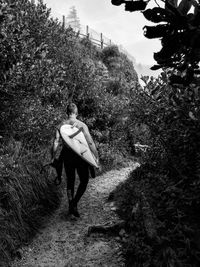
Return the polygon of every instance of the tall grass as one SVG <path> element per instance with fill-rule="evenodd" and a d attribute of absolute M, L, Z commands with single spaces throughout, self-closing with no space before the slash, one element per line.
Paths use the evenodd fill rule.
<path fill-rule="evenodd" d="M 42 223 L 45 215 L 49 214 L 58 207 L 60 201 L 59 192 L 52 182 L 52 178 L 49 174 L 49 170 L 46 169 L 41 172 L 43 163 L 48 160 L 48 155 L 47 150 L 41 150 L 34 153 L 24 148 L 21 142 L 17 142 L 11 139 L 5 147 L 5 143 L 0 145 L 0 211 L 0 265 L 5 266 L 6 262 L 14 257 L 16 250 L 23 244 L 29 241 Z"/>

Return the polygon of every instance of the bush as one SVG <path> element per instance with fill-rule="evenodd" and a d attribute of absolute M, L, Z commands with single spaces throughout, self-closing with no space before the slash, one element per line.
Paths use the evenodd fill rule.
<path fill-rule="evenodd" d="M 166 264 L 173 266 L 199 266 L 199 242 L 197 237 L 199 233 L 198 227 L 200 220 L 197 210 L 200 208 L 199 188 L 199 176 L 200 156 L 199 149 L 200 131 L 199 116 L 199 99 L 198 95 L 194 94 L 195 88 L 189 87 L 183 91 L 178 88 L 169 86 L 167 81 L 168 77 L 165 72 L 157 79 L 146 79 L 146 87 L 135 90 L 132 100 L 132 125 L 145 125 L 147 136 L 150 138 L 147 143 L 150 147 L 147 152 L 142 154 L 141 163 L 141 167 L 131 173 L 129 178 L 119 191 L 126 196 L 119 204 L 119 208 L 126 211 L 119 214 L 128 221 L 127 228 L 129 232 L 130 236 L 125 247 L 127 263 L 127 266 L 166 266 Z M 138 216 L 133 219 L 131 216 L 133 209 L 138 202 Z M 146 140 L 138 134 L 132 131 L 132 136 L 139 141 Z M 153 228 L 155 233 L 154 236 L 150 236 L 148 227 Z M 142 129 L 138 128 L 142 135 Z"/>
<path fill-rule="evenodd" d="M 53 183 L 52 178 L 47 170 L 44 170 L 41 174 L 42 166 L 47 158 L 47 150 L 42 150 L 36 153 L 33 153 L 24 149 L 22 143 L 10 140 L 5 149 L 5 144 L 1 144 L 0 150 L 1 152 L 1 161 L 0 169 L 1 173 L 0 182 L 1 187 L 0 206 L 0 237 L 1 241 L 0 252 L 0 262 L 6 261 L 14 256 L 17 249 L 24 243 L 28 242 L 43 221 L 44 215 L 51 214 L 58 206 L 60 202 L 59 192 Z"/>
<path fill-rule="evenodd" d="M 55 127 L 66 118 L 66 107 L 69 102 L 75 102 L 79 109 L 80 116 L 88 125 L 100 151 L 101 160 L 107 169 L 117 165 L 121 165 L 128 153 L 127 128 L 125 117 L 129 116 L 129 97 L 134 88 L 130 77 L 138 78 L 130 61 L 119 52 L 117 47 L 109 47 L 102 51 L 98 49 L 87 39 L 80 40 L 79 35 L 71 29 L 64 29 L 57 20 L 50 19 L 50 11 L 42 1 L 37 1 L 37 5 L 27 0 L 20 1 L 0 0 L 0 57 L 2 64 L 0 71 L 0 91 L 2 97 L 0 111 L 0 134 L 2 138 L 0 168 L 2 175 L 0 179 L 1 186 L 0 207 L 0 232 L 1 244 L 0 253 L 4 259 L 10 257 L 12 253 L 34 233 L 40 223 L 42 215 L 50 212 L 59 205 L 59 193 L 52 183 L 51 177 L 45 170 L 41 175 L 40 171 L 55 132 Z M 120 70 L 120 81 L 117 79 Z M 123 127 L 119 126 L 123 119 Z"/>

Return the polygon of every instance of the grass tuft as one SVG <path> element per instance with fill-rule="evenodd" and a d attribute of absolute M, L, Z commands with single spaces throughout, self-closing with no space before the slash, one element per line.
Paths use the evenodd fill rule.
<path fill-rule="evenodd" d="M 48 155 L 47 150 L 43 150 L 34 152 L 23 148 L 22 144 L 14 140 L 10 140 L 7 145 L 2 144 L 0 148 L 0 199 L 0 265 L 5 266 L 15 255 L 16 250 L 31 239 L 41 226 L 45 220 L 45 216 L 50 214 L 59 206 L 60 200 L 60 193 L 55 185 L 48 169 L 46 169 L 41 172 L 42 166 L 47 159 Z"/>

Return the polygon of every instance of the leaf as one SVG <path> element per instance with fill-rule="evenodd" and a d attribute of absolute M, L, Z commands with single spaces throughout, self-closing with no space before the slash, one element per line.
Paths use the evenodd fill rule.
<path fill-rule="evenodd" d="M 160 88 L 159 84 L 157 87 L 156 85 L 156 88 L 151 91 L 151 95 L 153 95 L 157 92 L 158 92 Z"/>
<path fill-rule="evenodd" d="M 165 9 L 170 11 L 174 13 L 176 15 L 180 16 L 180 14 L 177 10 L 177 4 L 178 0 L 167 0 L 169 1 L 165 1 Z"/>
<path fill-rule="evenodd" d="M 196 69 L 198 70 L 194 70 L 195 75 L 196 74 L 200 74 L 200 69 Z"/>
<path fill-rule="evenodd" d="M 189 114 L 188 114 L 191 119 L 196 121 L 197 120 L 198 120 L 194 115 L 192 111 L 189 111 Z"/>
<path fill-rule="evenodd" d="M 148 9 L 142 12 L 145 18 L 155 23 L 164 22 L 168 22 L 170 21 L 170 17 L 171 17 L 170 13 L 164 9 L 159 7 L 156 7 L 152 9 Z"/>
<path fill-rule="evenodd" d="M 178 7 L 178 11 L 183 15 L 186 15 L 190 9 L 192 5 L 192 1 L 186 0 L 182 0 L 179 5 Z"/>
<path fill-rule="evenodd" d="M 192 22 L 192 25 L 197 26 L 200 24 L 200 12 L 198 4 L 196 8 L 195 6 L 194 18 Z"/>
<path fill-rule="evenodd" d="M 152 70 L 157 70 L 163 67 L 162 65 L 155 65 L 150 68 Z"/>
<path fill-rule="evenodd" d="M 172 98 L 176 105 L 179 106 L 181 105 L 181 101 L 179 99 L 175 94 Z"/>
<path fill-rule="evenodd" d="M 184 84 L 185 82 L 185 80 L 181 77 L 176 75 L 172 75 L 170 78 L 170 83 L 173 84 Z"/>
<path fill-rule="evenodd" d="M 125 10 L 127 11 L 131 11 L 129 12 L 144 10 L 146 8 L 147 4 L 148 3 L 142 0 L 138 0 L 140 1 L 131 1 L 125 2 Z"/>
<path fill-rule="evenodd" d="M 122 4 L 123 3 L 125 2 L 122 0 L 111 0 L 111 3 L 114 5 L 118 6 Z"/>
<path fill-rule="evenodd" d="M 145 26 L 143 27 L 144 33 L 144 35 L 145 37 L 150 39 L 155 38 L 160 38 L 165 36 L 172 30 L 171 26 L 167 24 L 162 24 L 164 25 L 150 26 Z"/>

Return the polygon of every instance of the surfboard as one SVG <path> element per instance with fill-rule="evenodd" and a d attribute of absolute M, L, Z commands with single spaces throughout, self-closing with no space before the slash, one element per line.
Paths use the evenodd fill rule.
<path fill-rule="evenodd" d="M 90 164 L 90 165 L 98 168 L 97 160 L 92 152 L 89 147 L 85 137 L 82 131 L 81 131 L 76 127 L 72 125 L 65 124 L 60 127 L 60 133 L 63 140 L 66 145 L 70 148 L 79 156 L 84 160 Z M 69 137 L 72 135 L 74 135 L 74 137 Z"/>

